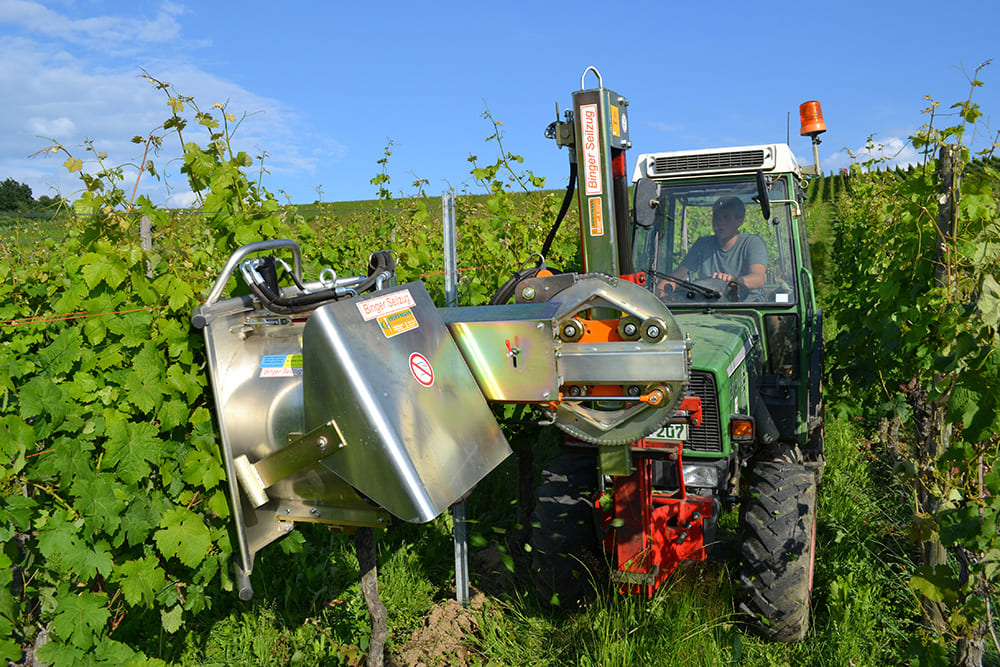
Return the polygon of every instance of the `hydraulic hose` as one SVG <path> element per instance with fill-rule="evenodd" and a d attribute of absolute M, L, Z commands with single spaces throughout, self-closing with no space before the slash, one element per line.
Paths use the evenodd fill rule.
<path fill-rule="evenodd" d="M 533 277 L 540 271 L 547 268 L 545 264 L 545 258 L 548 254 L 557 232 L 572 202 L 572 198 L 574 193 L 577 174 L 577 166 L 575 162 L 570 162 L 569 182 L 558 214 L 544 242 L 540 255 L 540 261 L 536 266 L 528 269 L 520 269 L 514 273 L 512 277 L 498 289 L 489 302 L 490 305 L 498 305 L 505 304 L 512 296 L 517 283 L 524 279 Z"/>
<path fill-rule="evenodd" d="M 543 258 L 547 256 L 562 221 L 569 209 L 575 189 L 577 173 L 577 163 L 570 161 L 570 169 L 569 180 L 562 204 L 556 219 L 546 238 L 541 251 Z"/>
<path fill-rule="evenodd" d="M 296 295 L 291 297 L 283 297 L 268 286 L 265 281 L 247 281 L 250 289 L 268 309 L 278 314 L 299 314 L 315 309 L 319 304 L 344 298 L 347 294 L 334 288 Z M 368 277 L 352 288 L 358 294 L 372 290 L 385 275 L 394 273 L 395 263 L 389 251 L 377 251 L 369 257 Z"/>

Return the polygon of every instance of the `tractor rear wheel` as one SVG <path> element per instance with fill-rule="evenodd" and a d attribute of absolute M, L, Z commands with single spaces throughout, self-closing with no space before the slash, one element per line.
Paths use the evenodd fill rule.
<path fill-rule="evenodd" d="M 596 461 L 594 456 L 582 455 L 564 455 L 553 460 L 542 473 L 543 483 L 536 489 L 534 510 L 531 516 L 531 568 L 537 594 L 543 604 L 565 608 L 572 608 L 587 600 L 594 592 L 595 574 L 601 570 L 604 562 L 598 536 L 593 497 L 596 481 Z"/>
<path fill-rule="evenodd" d="M 751 471 L 747 496 L 741 514 L 742 535 L 738 609 L 752 630 L 771 641 L 793 642 L 803 640 L 809 627 L 815 548 L 816 514 L 816 475 L 804 465 L 786 460 L 758 461 Z"/>

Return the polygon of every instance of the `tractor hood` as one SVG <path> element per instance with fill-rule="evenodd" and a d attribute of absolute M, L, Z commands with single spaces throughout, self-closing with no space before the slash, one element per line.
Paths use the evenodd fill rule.
<path fill-rule="evenodd" d="M 694 343 L 692 350 L 692 367 L 701 370 L 712 370 L 720 379 L 732 376 L 753 348 L 759 343 L 760 335 L 755 320 L 749 316 L 718 313 L 690 313 L 674 310 L 673 313 L 684 334 L 689 334 Z"/>
<path fill-rule="evenodd" d="M 761 337 L 755 320 L 750 316 L 728 313 L 683 312 L 676 309 L 673 313 L 683 333 L 693 340 L 692 355 L 692 372 L 708 372 L 714 376 L 718 390 L 719 406 L 725 413 L 736 413 L 749 414 L 752 410 L 750 398 L 750 361 L 762 357 L 759 345 Z"/>

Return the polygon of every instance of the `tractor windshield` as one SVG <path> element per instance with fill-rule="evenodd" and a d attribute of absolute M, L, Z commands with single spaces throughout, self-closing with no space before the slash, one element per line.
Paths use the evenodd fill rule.
<path fill-rule="evenodd" d="M 789 200 L 785 179 L 778 179 L 770 185 L 769 198 L 772 203 L 769 220 L 763 217 L 754 176 L 693 183 L 660 182 L 657 195 L 640 202 L 638 193 L 636 206 L 650 206 L 655 199 L 654 214 L 645 217 L 636 225 L 633 245 L 636 270 L 647 273 L 647 284 L 661 299 L 672 305 L 755 303 L 789 304 L 795 300 Z"/>

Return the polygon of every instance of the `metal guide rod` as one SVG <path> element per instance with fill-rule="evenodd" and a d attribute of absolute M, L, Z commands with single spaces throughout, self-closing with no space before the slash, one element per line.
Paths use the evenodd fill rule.
<path fill-rule="evenodd" d="M 444 251 L 445 294 L 447 307 L 453 307 L 457 305 L 457 260 L 456 237 L 455 199 L 453 191 L 445 191 L 442 196 L 442 211 Z"/>
<path fill-rule="evenodd" d="M 451 307 L 457 306 L 457 261 L 455 199 L 454 193 L 449 190 L 442 194 L 442 221 L 443 225 L 445 288 L 446 306 Z M 456 599 L 463 607 L 469 604 L 469 586 L 468 553 L 465 504 L 463 500 L 453 507 L 453 532 L 456 587 Z"/>
<path fill-rule="evenodd" d="M 469 605 L 469 584 L 468 555 L 465 501 L 457 503 L 452 509 L 454 528 L 455 561 L 456 581 L 456 601 L 464 607 Z"/>

